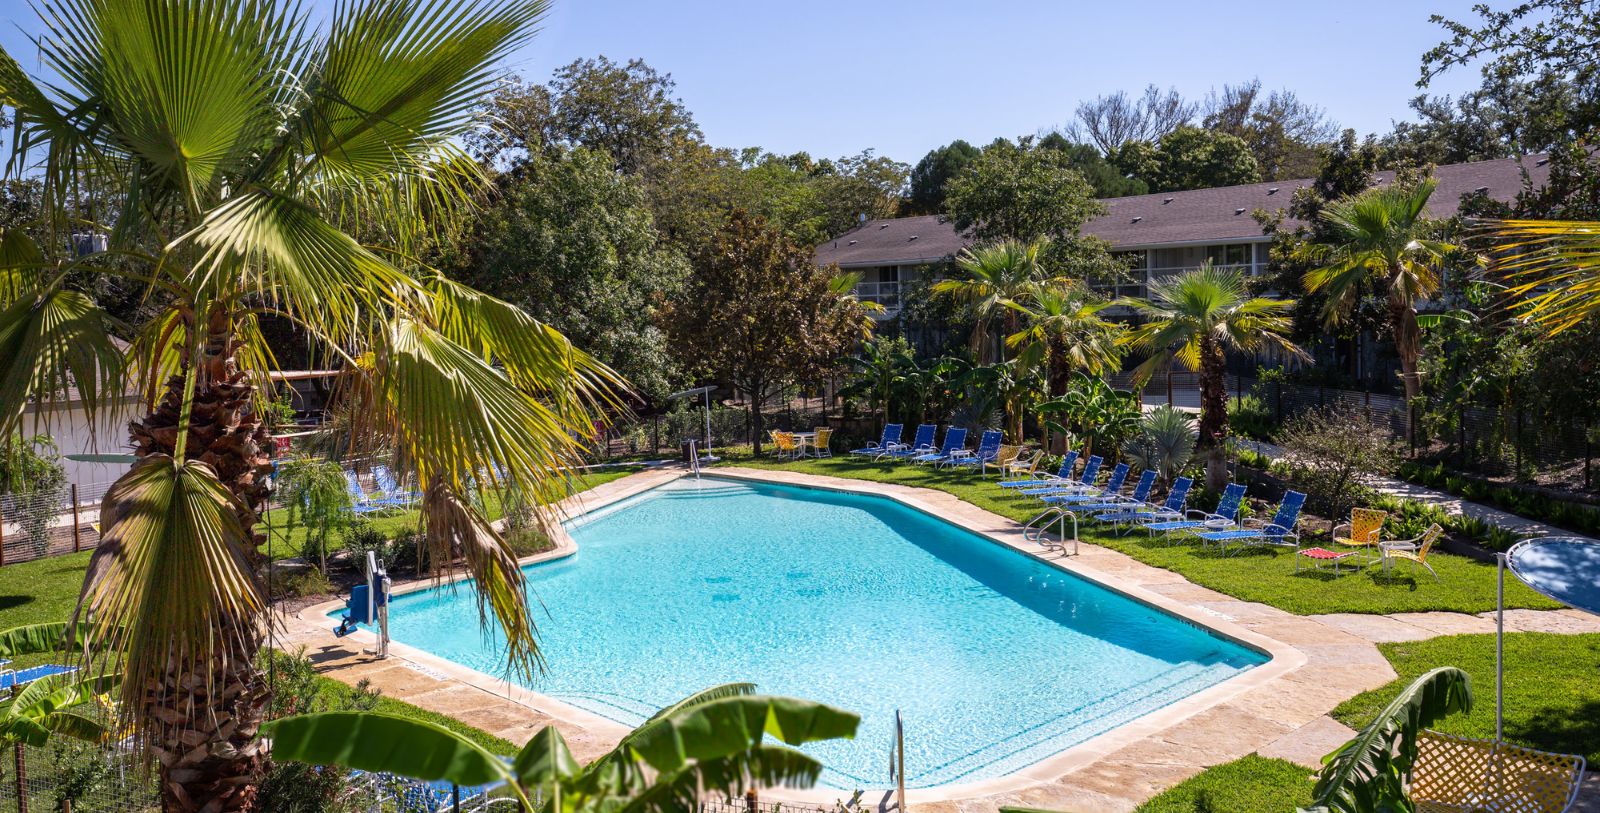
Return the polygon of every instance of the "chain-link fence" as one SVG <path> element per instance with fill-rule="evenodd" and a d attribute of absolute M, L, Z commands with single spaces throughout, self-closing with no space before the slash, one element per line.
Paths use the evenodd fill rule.
<path fill-rule="evenodd" d="M 132 753 L 60 738 L 43 747 L 9 746 L 0 761 L 0 813 L 140 813 L 160 811 L 158 786 Z"/>

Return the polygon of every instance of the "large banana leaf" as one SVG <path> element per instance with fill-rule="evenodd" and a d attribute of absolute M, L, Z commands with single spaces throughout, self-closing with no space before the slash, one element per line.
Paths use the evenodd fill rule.
<path fill-rule="evenodd" d="M 16 627 L 0 631 L 0 658 L 11 659 L 21 655 L 40 654 L 60 650 L 67 639 L 70 627 L 66 622 L 52 622 Z"/>
<path fill-rule="evenodd" d="M 554 726 L 545 726 L 520 750 L 513 763 L 512 769 L 521 785 L 529 788 L 549 785 L 555 787 L 579 774 L 582 769 L 570 750 L 564 738 Z"/>
<path fill-rule="evenodd" d="M 853 738 L 860 720 L 859 715 L 819 703 L 794 698 L 735 694 L 688 707 L 644 725 L 625 738 L 617 750 L 633 755 L 660 773 L 680 770 L 692 761 L 706 761 L 724 758 L 755 748 L 761 744 L 764 734 L 791 745 L 836 738 Z"/>
<path fill-rule="evenodd" d="M 1470 712 L 1473 702 L 1470 675 L 1456 667 L 1439 667 L 1417 678 L 1393 700 L 1353 739 L 1326 757 L 1313 792 L 1315 804 L 1339 813 L 1368 813 L 1379 810 L 1400 809 L 1391 806 L 1405 804 L 1403 781 L 1417 755 L 1416 740 L 1421 731 L 1440 719 L 1456 712 Z"/>
<path fill-rule="evenodd" d="M 267 723 L 263 730 L 272 741 L 273 758 L 319 765 L 338 765 L 368 771 L 392 773 L 427 781 L 446 780 L 465 787 L 512 780 L 510 768 L 495 755 L 462 736 L 433 723 L 376 712 L 341 711 L 298 715 Z"/>
<path fill-rule="evenodd" d="M 824 766 L 813 758 L 796 750 L 772 745 L 762 745 L 726 757 L 693 763 L 671 774 L 663 775 L 642 791 L 631 797 L 620 809 L 626 813 L 677 813 L 696 809 L 708 789 L 715 789 L 718 794 L 736 796 L 748 788 L 790 787 L 809 788 L 815 784 Z"/>

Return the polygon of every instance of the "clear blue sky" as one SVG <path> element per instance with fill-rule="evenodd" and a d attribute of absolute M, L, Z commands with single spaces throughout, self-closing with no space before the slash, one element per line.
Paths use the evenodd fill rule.
<path fill-rule="evenodd" d="M 581 57 L 603 54 L 620 61 L 637 56 L 678 80 L 678 90 L 712 144 L 834 156 L 868 149 L 912 163 L 929 149 L 959 137 L 980 145 L 998 136 L 1017 136 L 1068 123 L 1079 100 L 1120 89 L 1136 91 L 1152 82 L 1197 97 L 1225 83 L 1259 77 L 1268 88 L 1293 88 L 1304 100 L 1324 107 L 1335 121 L 1363 133 L 1387 131 L 1394 120 L 1410 118 L 1406 103 L 1415 93 L 1420 55 L 1442 38 L 1429 13 L 1465 18 L 1473 0 L 1304 0 L 1083 2 L 1079 0 L 1023 0 L 975 2 L 879 0 L 733 1 L 557 0 L 541 34 L 508 64 L 524 76 L 544 81 L 554 68 Z M 18 30 L 37 32 L 39 23 L 20 0 L 3 0 L 15 23 L 0 26 L 0 42 L 31 71 L 34 51 Z M 1454 93 L 1477 86 L 1476 70 L 1456 71 L 1433 89 Z M 325 10 L 333 0 L 308 0 L 308 5 Z"/>

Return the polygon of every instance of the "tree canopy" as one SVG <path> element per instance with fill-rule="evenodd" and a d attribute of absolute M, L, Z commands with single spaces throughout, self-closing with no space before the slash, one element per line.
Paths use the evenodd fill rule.
<path fill-rule="evenodd" d="M 935 214 L 945 212 L 945 185 L 950 179 L 959 175 L 980 155 L 980 150 L 964 140 L 959 139 L 930 151 L 914 166 L 910 173 L 907 200 L 908 214 Z"/>
<path fill-rule="evenodd" d="M 609 154 L 586 148 L 550 150 L 535 154 L 496 180 L 498 195 L 476 218 L 471 230 L 444 261 L 455 277 L 514 304 L 555 328 L 630 380 L 643 394 L 662 395 L 672 387 L 672 365 L 654 312 L 681 288 L 690 268 L 682 255 L 659 239 L 645 193 L 636 178 L 614 172 Z"/>
<path fill-rule="evenodd" d="M 1112 154 L 1111 161 L 1128 175 L 1143 180 L 1152 192 L 1178 191 L 1252 183 L 1262 179 L 1260 166 L 1248 144 L 1238 136 L 1218 131 L 1182 125 L 1161 137 L 1158 142 L 1136 141 L 1125 143 Z"/>

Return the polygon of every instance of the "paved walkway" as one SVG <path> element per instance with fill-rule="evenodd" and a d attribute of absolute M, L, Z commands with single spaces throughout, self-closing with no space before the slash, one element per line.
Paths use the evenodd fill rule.
<path fill-rule="evenodd" d="M 1493 618 L 1451 613 L 1413 613 L 1390 616 L 1297 616 L 1264 604 L 1245 602 L 1191 583 L 1176 573 L 1148 566 L 1116 551 L 1085 543 L 1074 558 L 1041 553 L 1037 545 L 1022 538 L 1019 525 L 940 491 L 788 472 L 719 469 L 717 474 L 872 492 L 935 512 L 975 532 L 1237 636 L 1271 647 L 1275 661 L 1155 714 L 1140 719 L 1004 779 L 963 788 L 960 793 L 912 792 L 911 799 L 919 813 L 964 813 L 1019 806 L 1086 813 L 1126 813 L 1150 797 L 1211 766 L 1254 753 L 1291 760 L 1310 769 L 1354 733 L 1327 715 L 1335 706 L 1358 693 L 1384 685 L 1397 676 L 1374 644 L 1465 632 L 1493 631 Z M 620 726 L 520 688 L 396 644 L 388 661 L 372 661 L 351 638 L 333 639 L 315 607 L 288 621 L 285 641 L 305 646 L 322 673 L 352 684 L 364 678 L 384 694 L 436 711 L 521 744 L 543 725 L 557 725 L 580 759 L 591 759 L 609 749 L 625 730 Z M 652 470 L 607 483 L 564 506 L 574 512 L 612 502 L 680 476 L 671 470 Z M 1507 618 L 1511 629 L 1559 632 L 1600 632 L 1600 620 L 1571 611 L 1517 611 Z M 799 795 L 795 801 L 825 802 L 840 794 L 830 791 Z"/>
<path fill-rule="evenodd" d="M 1562 536 L 1588 539 L 1580 535 L 1489 506 L 1465 500 L 1453 494 L 1389 477 L 1369 477 L 1366 482 L 1379 492 L 1418 502 L 1440 506 L 1449 514 L 1467 516 L 1483 520 L 1526 536 Z M 1283 459 L 1287 451 L 1272 443 L 1244 438 L 1237 438 L 1232 441 L 1243 447 L 1274 459 Z"/>

